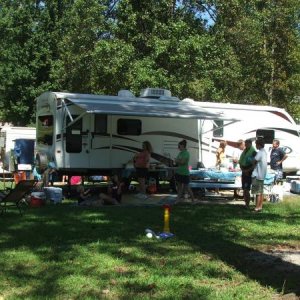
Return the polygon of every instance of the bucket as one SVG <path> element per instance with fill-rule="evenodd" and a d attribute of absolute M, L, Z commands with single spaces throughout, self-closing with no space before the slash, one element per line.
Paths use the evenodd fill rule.
<path fill-rule="evenodd" d="M 31 192 L 30 202 L 30 204 L 29 202 L 30 207 L 40 207 L 44 205 L 45 205 L 45 194 L 42 192 L 33 192 L 32 194 Z"/>
<path fill-rule="evenodd" d="M 62 201 L 63 196 L 62 192 L 62 188 L 54 187 L 45 187 L 44 190 L 46 196 L 46 200 L 49 201 L 56 203 L 61 203 Z"/>

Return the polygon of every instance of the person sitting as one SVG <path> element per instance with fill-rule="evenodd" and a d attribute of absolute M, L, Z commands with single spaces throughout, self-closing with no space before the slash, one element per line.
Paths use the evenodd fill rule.
<path fill-rule="evenodd" d="M 124 183 L 120 181 L 117 175 L 114 175 L 112 179 L 111 183 L 108 187 L 108 191 L 107 194 L 103 193 L 100 193 L 98 197 L 95 193 L 93 194 L 90 189 L 85 190 L 83 185 L 78 185 L 76 190 L 78 194 L 77 199 L 78 197 L 78 204 L 82 206 L 86 206 L 97 207 L 104 205 L 116 205 L 121 203 L 122 197 L 122 193 L 124 185 Z"/>
<path fill-rule="evenodd" d="M 125 184 L 123 183 L 125 182 L 120 181 L 118 175 L 114 175 L 112 178 L 111 184 L 108 187 L 108 192 L 107 194 L 103 193 L 100 193 L 99 198 L 102 200 L 103 204 L 110 205 L 114 205 L 121 204 L 122 198 L 122 192 Z"/>
<path fill-rule="evenodd" d="M 80 184 L 81 185 L 78 185 L 76 189 L 77 193 L 78 204 L 82 204 L 85 201 L 89 200 L 91 197 L 90 189 L 85 190 L 84 186 Z"/>

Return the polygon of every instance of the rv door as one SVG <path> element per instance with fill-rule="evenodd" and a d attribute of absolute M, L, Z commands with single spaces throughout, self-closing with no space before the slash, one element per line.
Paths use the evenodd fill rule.
<path fill-rule="evenodd" d="M 111 128 L 111 116 L 104 114 L 91 114 L 91 119 L 90 146 L 90 150 L 89 161 L 91 169 L 99 169 L 97 170 L 109 169 L 112 167 L 111 162 L 111 134 L 110 136 Z"/>
<path fill-rule="evenodd" d="M 89 168 L 89 130 L 91 121 L 90 119 L 90 115 L 87 114 L 80 118 L 76 115 L 71 115 L 73 116 L 66 115 L 65 120 L 66 128 L 65 126 L 64 150 L 63 164 L 64 168 L 78 169 Z"/>
<path fill-rule="evenodd" d="M 95 114 L 86 114 L 81 117 L 76 115 L 72 115 L 73 122 L 69 116 L 66 116 L 65 147 L 65 167 L 73 169 L 91 169 L 98 170 L 108 168 L 110 168 L 110 136 L 108 133 L 108 119 L 107 115 Z"/>

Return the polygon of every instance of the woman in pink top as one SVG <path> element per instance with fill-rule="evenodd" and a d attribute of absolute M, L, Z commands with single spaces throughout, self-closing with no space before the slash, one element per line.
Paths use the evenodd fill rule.
<path fill-rule="evenodd" d="M 142 199 L 146 199 L 147 198 L 146 191 L 146 184 L 145 184 L 148 172 L 150 161 L 151 154 L 152 150 L 152 147 L 149 141 L 144 141 L 142 147 L 143 147 L 142 151 L 136 154 L 133 159 L 135 168 L 136 170 L 136 175 L 138 179 L 140 192 L 137 196 Z"/>

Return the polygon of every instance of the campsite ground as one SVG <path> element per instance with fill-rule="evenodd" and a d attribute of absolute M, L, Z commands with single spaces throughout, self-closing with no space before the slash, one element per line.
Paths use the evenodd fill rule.
<path fill-rule="evenodd" d="M 72 198 L 59 205 L 48 205 L 38 208 L 28 208 L 23 216 L 19 216 L 16 210 L 11 209 L 0 218 L 1 233 L 0 244 L 0 298 L 7 299 L 25 298 L 88 299 L 221 299 L 297 299 L 300 295 L 299 283 L 300 267 L 297 260 L 292 260 L 300 251 L 299 215 L 300 207 L 299 195 L 285 195 L 283 203 L 266 203 L 262 213 L 256 213 L 243 209 L 242 202 L 223 199 L 202 199 L 195 205 L 184 203 L 172 206 L 170 224 L 170 229 L 176 236 L 168 240 L 148 239 L 145 235 L 145 229 L 150 228 L 156 232 L 163 231 L 163 202 L 171 202 L 172 194 L 158 194 L 143 202 L 129 194 L 124 197 L 124 204 L 117 207 L 84 208 L 74 205 Z"/>

